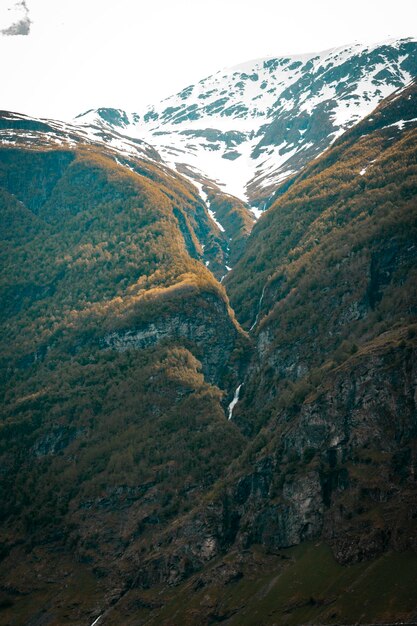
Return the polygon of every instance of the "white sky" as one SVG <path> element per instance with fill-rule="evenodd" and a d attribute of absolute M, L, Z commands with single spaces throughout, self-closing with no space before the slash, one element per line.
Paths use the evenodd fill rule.
<path fill-rule="evenodd" d="M 27 36 L 0 36 L 1 92 L 0 108 L 45 117 L 68 119 L 90 108 L 112 106 L 134 111 L 168 96 L 218 70 L 255 58 L 322 50 L 356 41 L 375 42 L 392 37 L 417 36 L 417 0 L 297 0 L 167 0 L 25 0 L 33 26 Z M 14 11 L 6 11 L 17 4 L 14 0 L 0 0 L 0 30 L 7 28 Z"/>

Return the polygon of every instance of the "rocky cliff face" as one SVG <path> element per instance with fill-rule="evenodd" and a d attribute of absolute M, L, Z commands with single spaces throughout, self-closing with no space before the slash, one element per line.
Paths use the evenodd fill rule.
<path fill-rule="evenodd" d="M 212 503 L 187 520 L 160 544 L 154 582 L 162 581 L 169 570 L 171 582 L 177 582 L 216 556 L 237 547 L 240 552 L 258 543 L 271 552 L 313 539 L 321 539 L 329 542 L 338 561 L 344 564 L 372 558 L 389 549 L 416 549 L 415 483 L 417 415 L 415 404 L 417 383 L 415 330 L 406 335 L 402 332 L 388 333 L 324 377 L 322 384 L 301 403 L 280 411 L 252 443 L 241 461 L 224 481 L 220 494 L 213 497 Z M 153 561 L 151 557 L 138 579 L 137 584 L 152 584 L 147 578 Z"/>
<path fill-rule="evenodd" d="M 167 341 L 172 342 L 185 343 L 194 347 L 193 353 L 201 360 L 203 372 L 206 380 L 222 388 L 226 378 L 230 389 L 237 380 L 239 372 L 230 367 L 231 356 L 240 341 L 242 346 L 248 346 L 248 342 L 233 319 L 230 318 L 226 303 L 215 294 L 206 293 L 201 295 L 196 304 L 195 314 L 191 317 L 184 311 L 163 316 L 157 316 L 155 320 L 139 327 L 130 327 L 125 330 L 118 330 L 104 336 L 101 340 L 101 346 L 105 349 L 115 350 L 119 352 L 130 350 L 140 350 Z M 181 297 L 189 299 L 190 295 L 185 291 Z"/>

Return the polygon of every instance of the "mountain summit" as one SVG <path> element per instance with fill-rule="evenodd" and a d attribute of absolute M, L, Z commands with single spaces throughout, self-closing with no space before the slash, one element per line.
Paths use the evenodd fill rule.
<path fill-rule="evenodd" d="M 326 149 L 337 137 L 372 111 L 381 100 L 408 83 L 417 72 L 417 40 L 405 39 L 388 41 L 370 46 L 355 44 L 315 53 L 254 60 L 217 73 L 138 113 L 129 114 L 121 110 L 109 109 L 92 110 L 75 118 L 78 124 L 98 124 L 129 136 L 138 137 L 155 147 L 168 165 L 196 181 L 214 186 L 257 207 L 264 207 L 277 185 L 296 172 Z"/>

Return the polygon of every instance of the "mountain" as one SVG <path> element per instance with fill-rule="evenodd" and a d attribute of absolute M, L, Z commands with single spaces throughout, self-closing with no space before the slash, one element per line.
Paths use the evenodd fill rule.
<path fill-rule="evenodd" d="M 107 128 L 113 128 L 128 136 L 140 137 L 155 147 L 167 164 L 205 186 L 205 193 L 218 188 L 254 206 L 263 208 L 279 183 L 300 170 L 332 144 L 343 132 L 371 112 L 382 99 L 411 80 L 417 73 L 417 40 L 394 40 L 370 46 L 356 44 L 316 53 L 256 60 L 227 70 L 220 71 L 141 112 L 130 114 L 120 110 L 108 109 L 91 110 L 75 119 L 76 123 L 88 125 L 92 123 Z"/>
<path fill-rule="evenodd" d="M 281 185 L 274 185 L 269 207 L 254 226 L 247 203 L 227 193 L 207 178 L 168 167 L 162 148 L 125 133 L 132 119 L 121 111 L 101 110 L 77 125 L 6 112 L 0 114 L 1 301 L 0 526 L 0 622 L 12 626 L 83 624 L 173 626 L 318 623 L 323 624 L 412 622 L 416 616 L 417 524 L 416 302 L 417 84 L 402 74 L 400 85 L 367 116 L 355 123 Z M 406 41 L 387 47 L 402 52 L 401 65 L 411 61 L 415 43 Z"/>
<path fill-rule="evenodd" d="M 253 228 L 245 253 L 224 282 L 241 320 L 251 325 L 254 349 L 238 387 L 238 398 L 231 417 L 248 439 L 243 454 L 238 456 L 207 497 L 184 516 L 140 559 L 133 557 L 134 585 L 108 614 L 116 625 L 132 614 L 150 624 L 227 624 L 376 623 L 412 622 L 417 608 L 413 588 L 417 568 L 416 543 L 417 496 L 415 483 L 417 420 L 415 397 L 417 384 L 416 357 L 416 266 L 417 86 L 415 82 L 384 101 L 372 114 L 338 139 L 330 150 L 304 170 Z M 252 288 L 261 293 L 257 300 L 238 299 L 241 290 L 249 296 Z"/>
<path fill-rule="evenodd" d="M 370 116 L 339 138 L 332 148 L 307 168 L 253 228 L 245 253 L 224 282 L 242 322 L 249 308 L 254 349 L 244 375 L 239 381 L 238 402 L 234 405 L 232 420 L 248 438 L 244 453 L 237 458 L 207 498 L 162 537 L 157 547 L 136 563 L 135 586 L 113 611 L 115 624 L 133 598 L 167 579 L 180 586 L 173 593 L 167 587 L 164 606 L 146 613 L 149 624 L 276 623 L 391 623 L 397 620 L 412 621 L 416 608 L 412 588 L 417 569 L 415 548 L 417 495 L 415 482 L 417 419 L 415 403 L 416 384 L 416 300 L 417 86 L 415 82 L 384 101 Z M 253 302 L 249 296 L 255 288 L 259 297 Z M 241 291 L 248 296 L 239 301 Z"/>

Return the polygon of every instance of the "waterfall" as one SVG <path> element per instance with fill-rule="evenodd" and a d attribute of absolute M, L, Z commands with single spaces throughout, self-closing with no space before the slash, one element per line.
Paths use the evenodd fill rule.
<path fill-rule="evenodd" d="M 250 328 L 250 331 L 254 330 L 253 329 L 256 325 L 258 321 L 264 296 L 266 287 L 266 283 L 263 288 L 261 296 L 259 300 L 258 307 L 258 311 L 254 322 Z"/>
<path fill-rule="evenodd" d="M 234 408 L 236 405 L 239 399 L 240 390 L 243 384 L 242 382 L 237 388 L 234 395 L 233 399 L 230 403 L 228 407 L 228 420 L 231 420 L 232 418 Z"/>

